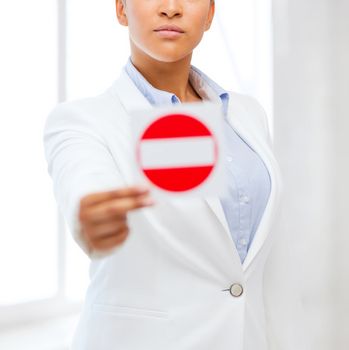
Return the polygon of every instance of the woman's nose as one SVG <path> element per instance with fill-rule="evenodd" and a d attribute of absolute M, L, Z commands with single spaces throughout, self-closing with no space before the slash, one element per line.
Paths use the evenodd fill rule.
<path fill-rule="evenodd" d="M 161 15 L 164 15 L 170 18 L 177 16 L 181 16 L 182 14 L 183 9 L 182 8 L 182 0 L 161 0 L 161 3 L 159 11 Z"/>

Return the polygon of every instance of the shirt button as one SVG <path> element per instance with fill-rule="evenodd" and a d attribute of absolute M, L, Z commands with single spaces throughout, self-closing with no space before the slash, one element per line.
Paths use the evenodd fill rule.
<path fill-rule="evenodd" d="M 237 283 L 235 283 L 231 285 L 230 290 L 230 294 L 235 297 L 238 297 L 242 295 L 243 291 L 243 287 L 239 284 Z"/>
<path fill-rule="evenodd" d="M 239 239 L 238 242 L 242 245 L 244 246 L 247 245 L 247 239 L 243 238 L 241 239 Z"/>
<path fill-rule="evenodd" d="M 249 197 L 245 195 L 244 195 L 240 197 L 241 202 L 244 203 L 248 203 L 249 201 Z"/>
<path fill-rule="evenodd" d="M 232 162 L 233 158 L 231 156 L 227 156 L 226 158 L 228 162 Z"/>

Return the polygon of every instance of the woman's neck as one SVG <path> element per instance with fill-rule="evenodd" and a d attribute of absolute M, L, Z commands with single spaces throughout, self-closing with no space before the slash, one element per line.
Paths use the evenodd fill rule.
<path fill-rule="evenodd" d="M 201 100 L 200 96 L 196 92 L 189 81 L 189 76 L 191 61 L 191 55 L 175 62 L 161 62 L 156 60 L 145 54 L 132 44 L 131 45 L 131 61 L 136 68 L 145 78 L 151 85 L 160 90 L 163 90 L 174 94 L 179 98 L 181 102 L 191 102 Z"/>

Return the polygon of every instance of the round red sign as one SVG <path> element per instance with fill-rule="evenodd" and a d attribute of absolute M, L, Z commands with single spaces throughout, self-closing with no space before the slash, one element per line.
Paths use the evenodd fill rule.
<path fill-rule="evenodd" d="M 192 190 L 205 182 L 212 172 L 217 162 L 218 156 L 218 146 L 213 134 L 203 122 L 193 116 L 182 114 L 169 114 L 161 117 L 152 122 L 145 130 L 141 136 L 136 146 L 136 155 L 139 166 L 145 175 L 153 184 L 162 189 L 173 192 L 180 192 Z"/>

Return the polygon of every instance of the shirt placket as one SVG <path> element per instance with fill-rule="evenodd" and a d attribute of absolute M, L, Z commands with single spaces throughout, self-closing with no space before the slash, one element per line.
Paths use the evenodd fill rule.
<path fill-rule="evenodd" d="M 236 233 L 236 245 L 242 262 L 247 254 L 247 250 L 249 239 L 249 235 L 251 223 L 251 207 L 250 196 L 248 191 L 248 187 L 246 181 L 246 176 L 243 175 L 239 169 L 234 169 L 236 188 L 238 199 L 238 213 L 239 211 L 238 220 L 238 225 Z M 233 157 L 230 155 L 228 155 L 228 167 L 231 173 L 233 173 L 232 164 Z"/>
<path fill-rule="evenodd" d="M 235 188 L 237 200 L 238 216 L 238 222 L 234 225 L 235 229 L 234 235 L 235 237 L 235 243 L 241 259 L 242 261 L 246 258 L 250 235 L 252 209 L 251 196 L 249 190 L 248 177 L 244 169 L 238 166 L 236 161 L 234 165 L 234 160 L 237 161 L 233 154 L 236 144 L 237 136 L 232 128 L 225 128 L 225 133 L 227 140 L 230 139 L 232 143 L 231 143 L 226 155 L 227 166 L 230 176 L 234 177 Z"/>

